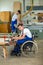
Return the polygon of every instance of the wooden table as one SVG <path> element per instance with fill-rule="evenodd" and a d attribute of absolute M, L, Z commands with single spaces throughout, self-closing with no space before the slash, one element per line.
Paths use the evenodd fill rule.
<path fill-rule="evenodd" d="M 8 52 L 6 46 L 15 45 L 13 46 L 17 45 L 12 43 L 13 42 L 7 42 L 6 44 L 6 40 L 5 42 L 6 38 L 8 38 L 9 40 L 10 36 L 9 38 L 7 37 L 3 37 L 5 38 L 1 37 L 0 38 L 0 46 L 2 46 L 3 50 L 4 58 L 7 58 L 8 54 Z"/>
<path fill-rule="evenodd" d="M 7 58 L 8 54 L 6 46 L 9 46 L 4 42 L 0 42 L 0 46 L 2 46 L 3 50 L 4 58 Z"/>

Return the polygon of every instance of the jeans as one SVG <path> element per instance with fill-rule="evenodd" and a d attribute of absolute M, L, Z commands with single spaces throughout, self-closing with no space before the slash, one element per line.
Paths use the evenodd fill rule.
<path fill-rule="evenodd" d="M 16 32 L 16 30 L 17 28 L 13 25 L 17 25 L 17 20 L 13 21 L 11 23 L 11 28 L 12 32 Z"/>
<path fill-rule="evenodd" d="M 19 53 L 20 51 L 20 46 L 25 42 L 29 40 L 29 41 L 33 41 L 31 40 L 33 39 L 26 36 L 24 37 L 26 38 L 19 40 L 17 40 L 16 45 L 14 48 L 14 53 Z M 29 45 L 31 45 L 30 43 Z"/>

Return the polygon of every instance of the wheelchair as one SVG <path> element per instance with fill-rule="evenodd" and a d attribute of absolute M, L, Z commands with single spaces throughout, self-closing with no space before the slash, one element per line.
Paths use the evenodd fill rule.
<path fill-rule="evenodd" d="M 24 42 L 21 46 L 21 53 L 25 56 L 29 56 L 29 54 L 32 55 L 37 54 L 38 50 L 38 47 L 35 41 L 28 41 Z"/>
<path fill-rule="evenodd" d="M 29 40 L 25 42 L 21 45 L 21 53 L 25 56 L 29 56 L 29 54 L 32 55 L 34 55 L 38 53 L 38 47 L 37 42 L 33 39 L 35 39 L 35 35 L 33 33 L 32 35 L 32 39 L 34 40 L 30 41 Z"/>

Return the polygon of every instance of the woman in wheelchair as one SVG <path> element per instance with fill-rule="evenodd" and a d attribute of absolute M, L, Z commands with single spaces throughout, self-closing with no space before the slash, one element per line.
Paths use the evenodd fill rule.
<path fill-rule="evenodd" d="M 28 41 L 32 41 L 32 35 L 29 29 L 28 28 L 24 28 L 23 24 L 18 24 L 18 28 L 21 32 L 21 35 L 18 37 L 16 36 L 11 39 L 14 39 L 16 42 L 16 47 L 15 45 L 13 52 L 12 50 L 11 55 L 16 55 L 22 51 L 20 51 L 20 47 L 24 42 Z M 29 45 L 32 49 L 33 44 L 29 44 Z"/>

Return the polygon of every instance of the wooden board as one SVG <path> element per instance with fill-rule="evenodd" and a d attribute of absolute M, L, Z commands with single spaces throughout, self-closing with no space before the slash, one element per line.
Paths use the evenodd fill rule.
<path fill-rule="evenodd" d="M 4 11 L 0 12 L 0 20 L 3 22 L 10 22 L 11 20 L 11 12 L 9 11 Z"/>
<path fill-rule="evenodd" d="M 4 24 L 0 24 L 0 33 L 10 33 L 11 31 L 10 27 L 10 23 L 2 23 Z"/>
<path fill-rule="evenodd" d="M 18 12 L 17 11 L 22 9 L 21 6 L 21 2 L 16 1 L 15 3 L 14 1 L 13 9 L 14 7 L 14 12 Z"/>
<path fill-rule="evenodd" d="M 38 20 L 39 22 L 43 22 L 43 13 L 39 13 L 37 14 L 38 16 Z"/>

